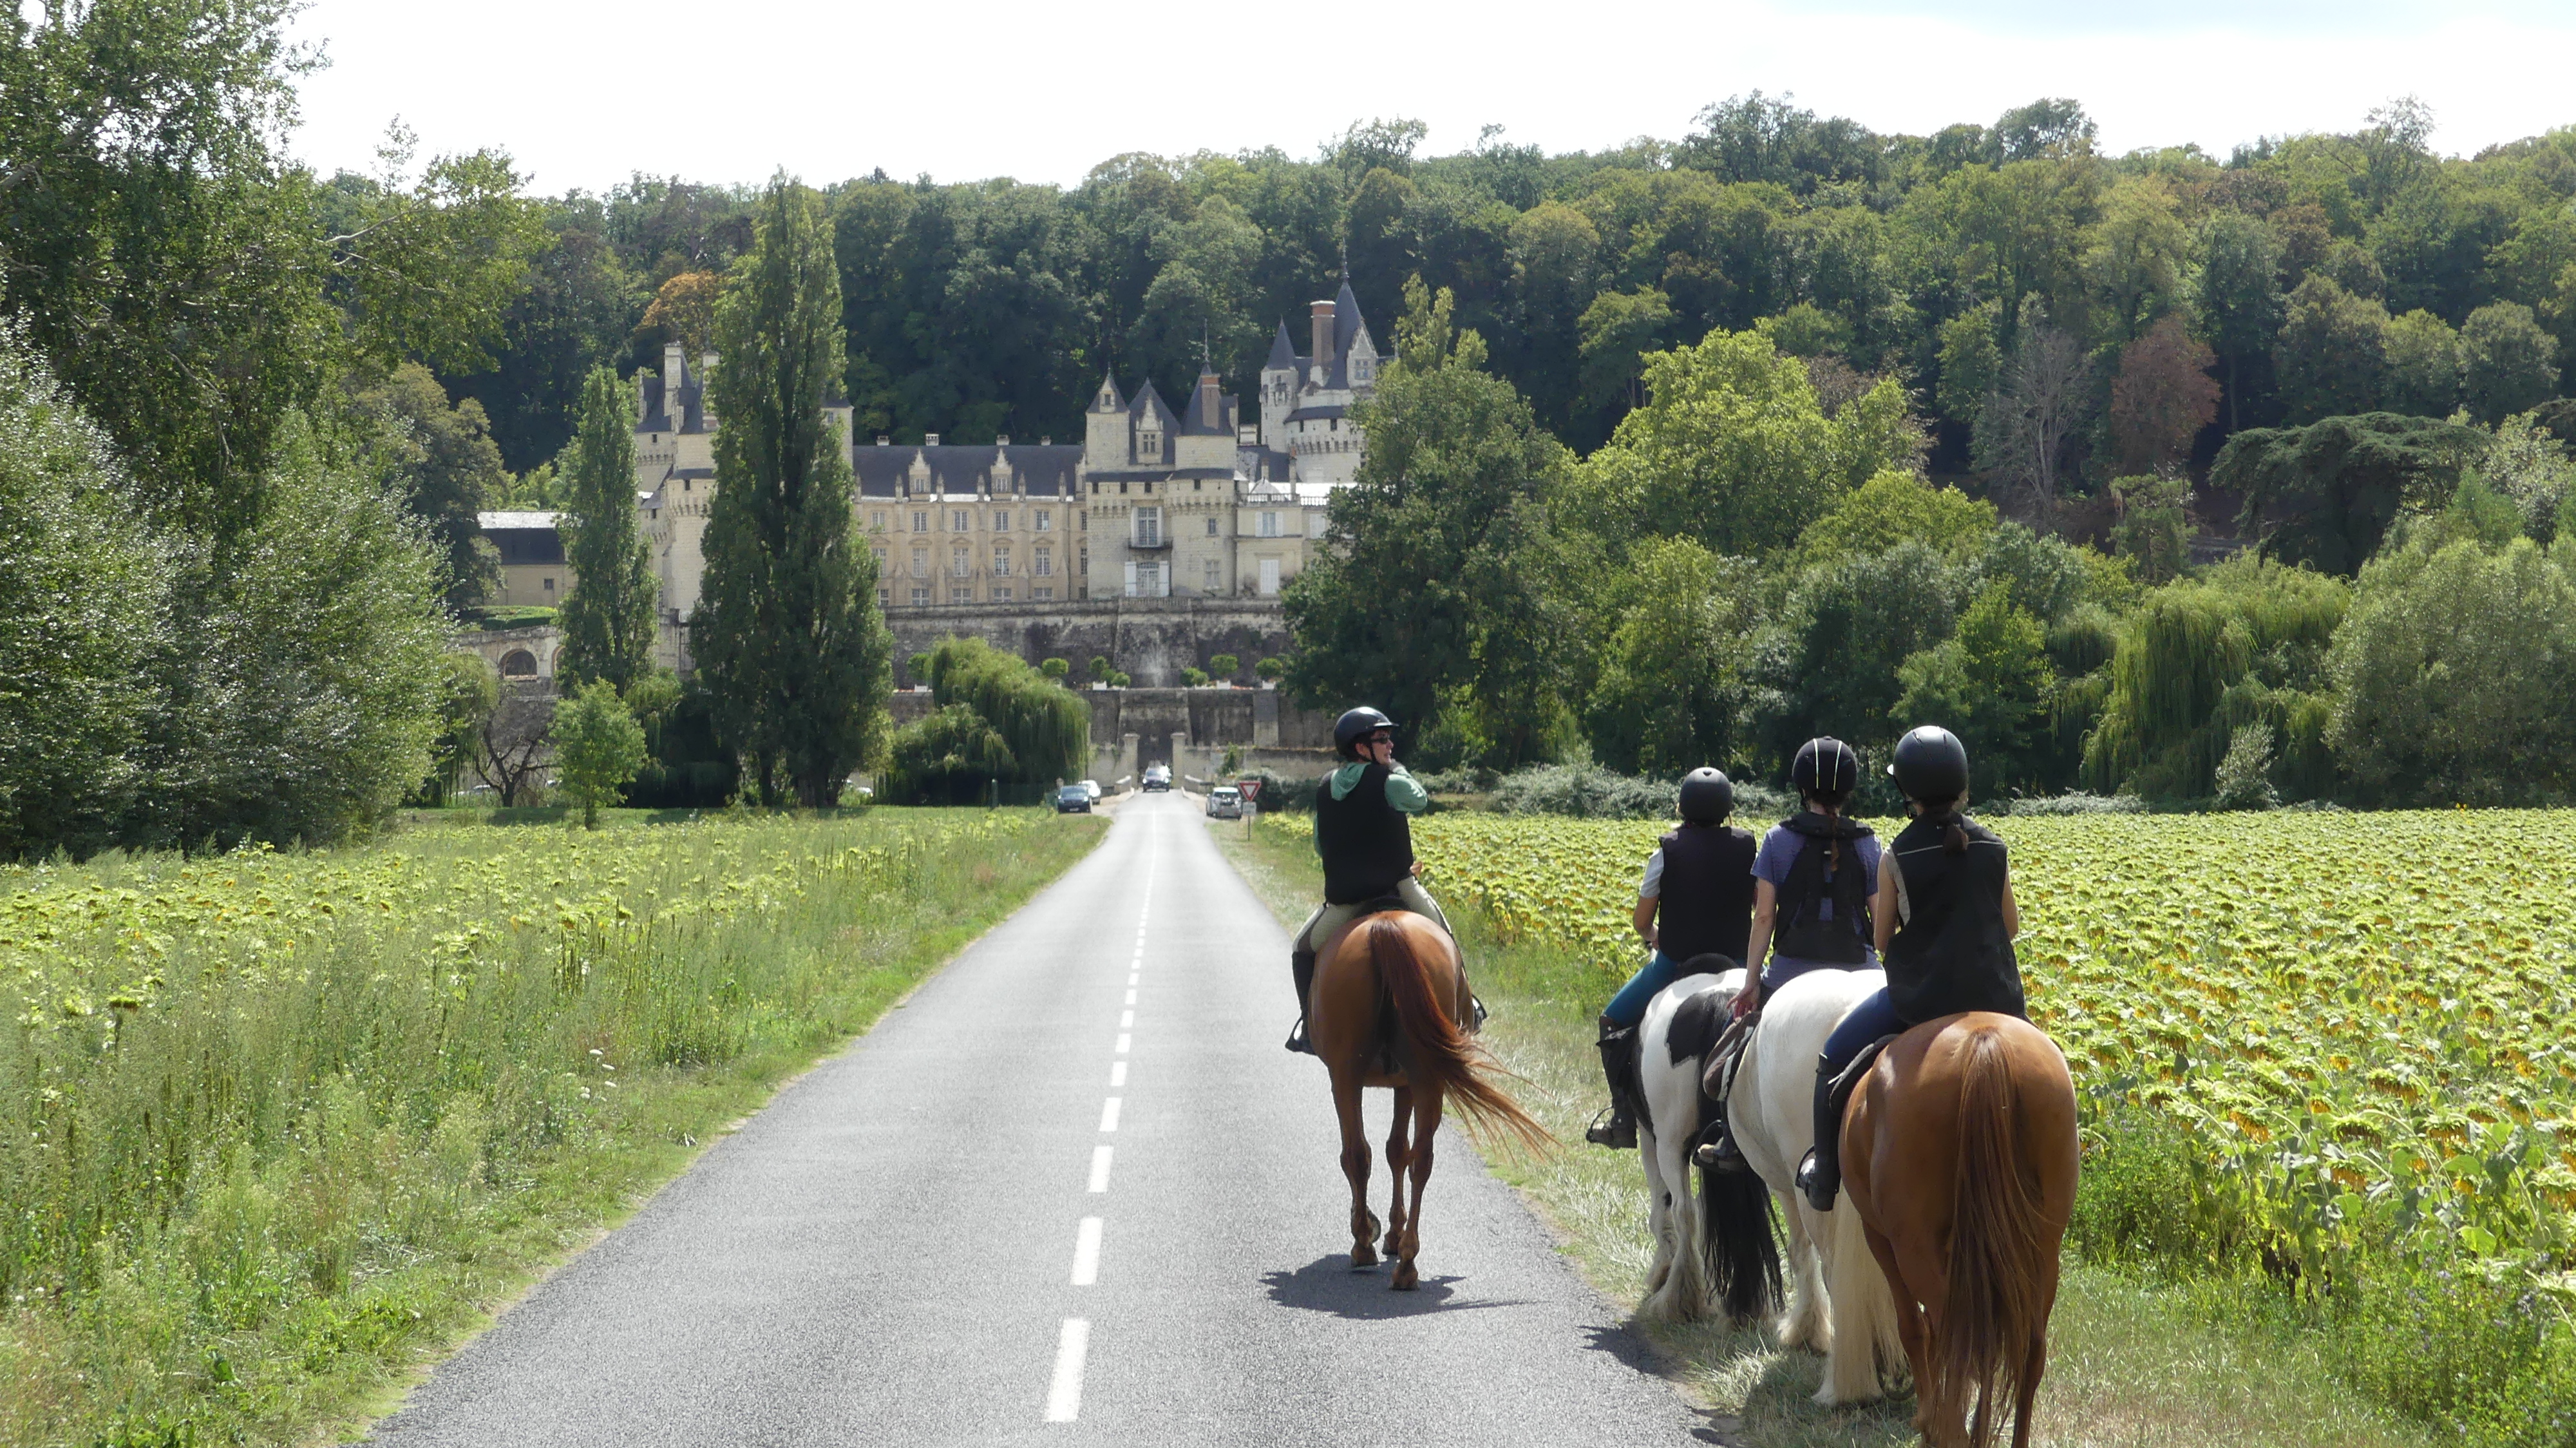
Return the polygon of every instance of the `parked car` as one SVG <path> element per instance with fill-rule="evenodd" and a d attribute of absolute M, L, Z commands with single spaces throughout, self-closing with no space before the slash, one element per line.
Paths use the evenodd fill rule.
<path fill-rule="evenodd" d="M 1171 788 L 1171 772 L 1168 766 L 1160 764 L 1148 766 L 1144 772 L 1141 787 L 1144 792 L 1167 791 Z"/>
<path fill-rule="evenodd" d="M 1056 800 L 1057 813 L 1074 812 L 1091 813 L 1093 799 L 1091 791 L 1082 783 L 1062 785 L 1058 790 Z"/>
<path fill-rule="evenodd" d="M 1209 794 L 1205 812 L 1208 817 L 1224 819 L 1238 819 L 1242 817 L 1242 798 L 1240 790 L 1231 785 L 1219 785 L 1212 788 Z"/>
<path fill-rule="evenodd" d="M 1102 787 L 1096 780 L 1086 779 L 1079 782 L 1080 786 L 1085 792 L 1090 801 L 1097 802 L 1102 796 Z"/>

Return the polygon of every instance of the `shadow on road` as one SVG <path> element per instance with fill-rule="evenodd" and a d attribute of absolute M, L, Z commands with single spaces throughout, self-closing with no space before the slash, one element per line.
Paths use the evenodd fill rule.
<path fill-rule="evenodd" d="M 1460 1277 L 1423 1277 L 1417 1290 L 1399 1293 L 1388 1288 L 1389 1264 L 1354 1271 L 1345 1255 L 1332 1253 L 1294 1271 L 1274 1271 L 1263 1274 L 1262 1282 L 1274 1302 L 1282 1306 L 1330 1313 L 1350 1320 L 1388 1320 L 1444 1311 L 1460 1311 L 1523 1305 L 1513 1300 L 1456 1300 L 1454 1285 Z"/>

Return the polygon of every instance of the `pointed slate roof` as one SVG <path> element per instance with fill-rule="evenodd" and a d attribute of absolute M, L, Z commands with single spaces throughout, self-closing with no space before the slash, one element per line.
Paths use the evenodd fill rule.
<path fill-rule="evenodd" d="M 1194 435 L 1222 434 L 1231 435 L 1234 427 L 1230 417 L 1232 399 L 1215 394 L 1210 384 L 1218 381 L 1213 373 L 1202 373 L 1199 387 L 1193 389 L 1188 408 L 1182 419 L 1181 432 Z M 1212 397 L 1216 399 L 1213 416 L 1204 404 Z"/>
<path fill-rule="evenodd" d="M 1295 371 L 1298 361 L 1290 335 L 1283 319 L 1279 324 L 1272 348 L 1264 367 L 1264 371 L 1286 370 Z"/>
<path fill-rule="evenodd" d="M 1141 425 L 1150 422 L 1166 432 L 1172 431 L 1177 420 L 1176 415 L 1163 401 L 1149 376 L 1128 409 Z"/>
<path fill-rule="evenodd" d="M 1348 355 L 1354 340 L 1362 327 L 1359 305 L 1346 274 L 1335 300 L 1334 341 L 1334 364 L 1337 371 Z"/>
<path fill-rule="evenodd" d="M 1114 373 L 1105 373 L 1101 386 L 1090 411 L 1101 413 L 1112 413 L 1126 408 L 1127 404 L 1114 381 Z"/>

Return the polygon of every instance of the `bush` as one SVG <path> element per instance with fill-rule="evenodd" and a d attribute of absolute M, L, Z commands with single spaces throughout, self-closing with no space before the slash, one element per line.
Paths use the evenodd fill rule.
<path fill-rule="evenodd" d="M 1183 680 L 1186 687 L 1197 688 L 1207 687 L 1210 682 L 1209 672 L 1193 667 L 1185 667 L 1182 671 Z"/>
<path fill-rule="evenodd" d="M 897 731 L 891 745 L 892 762 L 879 782 L 879 801 L 897 804 L 973 804 L 982 802 L 991 785 L 1012 776 L 1015 762 L 1007 741 L 973 707 L 953 703 Z"/>
<path fill-rule="evenodd" d="M 464 609 L 459 613 L 459 622 L 464 626 L 488 632 L 550 626 L 556 623 L 559 614 L 555 608 L 539 606 L 487 606 Z"/>
<path fill-rule="evenodd" d="M 1622 775 L 1594 764 L 1536 766 L 1504 775 L 1494 782 L 1488 807 L 1499 813 L 1544 814 L 1589 818 L 1678 819 L 1679 778 L 1640 778 Z M 1734 823 L 1786 816 L 1795 810 L 1794 798 L 1770 787 L 1746 781 L 1735 781 Z"/>
<path fill-rule="evenodd" d="M 1283 676 L 1286 670 L 1286 663 L 1278 657 L 1265 657 L 1254 664 L 1254 671 L 1257 677 L 1266 682 L 1274 683 Z"/>
<path fill-rule="evenodd" d="M 1090 708 L 1014 655 L 994 649 L 980 639 L 954 638 L 943 641 L 926 656 L 925 678 L 932 686 L 934 703 L 942 709 L 959 705 L 969 707 L 999 734 L 1009 762 L 999 777 L 1003 783 L 1041 785 L 1080 777 L 1088 760 Z"/>
<path fill-rule="evenodd" d="M 2142 814 L 2147 812 L 2147 801 L 2134 794 L 2103 795 L 2070 790 L 2060 795 L 2020 798 L 1999 802 L 1983 812 L 2021 817 L 2108 814 Z"/>
<path fill-rule="evenodd" d="M 1239 656 L 1229 653 L 1223 653 L 1212 656 L 1209 661 L 1209 671 L 1215 678 L 1230 683 L 1240 669 Z"/>

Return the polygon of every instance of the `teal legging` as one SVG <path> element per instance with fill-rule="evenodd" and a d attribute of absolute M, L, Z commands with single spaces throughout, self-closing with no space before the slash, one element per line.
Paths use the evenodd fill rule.
<path fill-rule="evenodd" d="M 1647 965 L 1630 978 L 1604 1008 L 1602 1014 L 1620 1026 L 1634 1028 L 1642 1019 L 1643 1013 L 1655 995 L 1680 977 L 1680 966 L 1658 950 Z"/>

